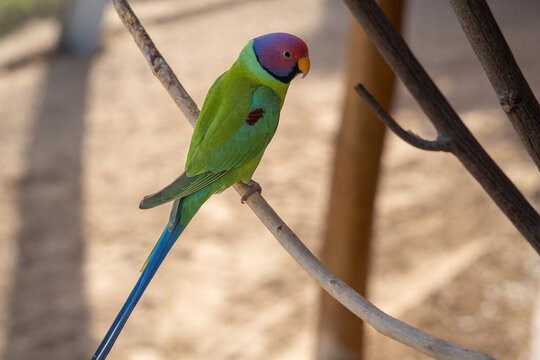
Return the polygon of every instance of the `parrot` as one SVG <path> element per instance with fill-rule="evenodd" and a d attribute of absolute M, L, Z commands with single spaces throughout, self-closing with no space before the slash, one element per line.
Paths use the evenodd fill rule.
<path fill-rule="evenodd" d="M 210 196 L 220 192 L 238 182 L 250 183 L 252 176 L 277 128 L 280 114 L 290 82 L 298 75 L 306 76 L 311 68 L 307 44 L 297 36 L 282 31 L 254 37 L 244 46 L 237 59 L 227 71 L 217 78 L 207 93 L 192 135 L 183 173 L 163 189 L 142 199 L 138 207 L 146 210 L 172 201 L 172 207 L 168 221 L 160 237 L 144 263 L 138 280 L 96 351 L 92 359 L 101 360 L 106 358 L 133 310 L 167 254 L 195 214 Z M 261 189 L 257 186 L 251 186 L 250 191 L 242 197 L 242 203 L 253 193 Z"/>

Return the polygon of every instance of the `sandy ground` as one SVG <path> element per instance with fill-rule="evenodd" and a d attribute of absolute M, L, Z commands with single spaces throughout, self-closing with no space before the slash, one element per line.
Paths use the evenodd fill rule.
<path fill-rule="evenodd" d="M 0 347 L 4 359 L 80 359 L 89 358 L 136 280 L 138 271 L 166 221 L 168 208 L 138 211 L 138 199 L 172 180 L 182 168 L 192 130 L 154 77 L 112 10 L 108 8 L 101 51 L 89 61 L 52 53 L 59 30 L 52 21 L 34 22 L 0 41 L 0 188 L 3 199 L 0 203 Z M 453 156 L 418 151 L 389 134 L 383 163 L 369 299 L 386 311 L 432 334 L 487 352 L 500 359 L 534 358 L 533 319 L 540 265 L 538 257 Z M 311 279 L 294 263 L 232 190 L 211 199 L 201 210 L 152 283 L 111 353 L 111 359 L 310 359 L 314 357 L 319 290 Z M 255 35 L 272 31 L 288 31 L 303 37 L 311 47 L 312 71 L 307 78 L 292 84 L 277 134 L 256 174 L 266 198 L 312 250 L 321 248 L 333 146 L 340 115 L 348 14 L 342 3 L 333 1 L 264 1 L 230 0 L 228 7 L 216 0 L 139 2 L 135 8 L 168 61 L 199 105 L 212 81 L 233 62 L 244 43 Z M 411 47 L 483 145 L 536 208 L 540 201 L 539 173 L 518 142 L 446 2 L 415 0 L 409 4 L 405 33 Z M 540 94 L 538 1 L 522 1 L 520 8 L 502 0 L 489 2 L 535 94 Z M 369 330 L 366 359 L 424 359 L 423 355 Z M 405 91 L 400 87 L 395 115 L 405 127 L 426 136 L 433 136 L 433 130 Z"/>

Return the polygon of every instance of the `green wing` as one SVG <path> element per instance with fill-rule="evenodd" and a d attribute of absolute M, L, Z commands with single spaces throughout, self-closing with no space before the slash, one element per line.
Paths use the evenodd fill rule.
<path fill-rule="evenodd" d="M 193 132 L 188 153 L 187 159 L 191 158 L 195 150 L 197 149 L 208 130 L 213 120 L 217 118 L 218 112 L 222 98 L 219 94 L 223 92 L 223 83 L 226 83 L 229 74 L 226 72 L 217 78 L 209 90 L 206 96 Z"/>
<path fill-rule="evenodd" d="M 246 162 L 261 155 L 275 133 L 279 119 L 280 99 L 271 89 L 265 86 L 258 86 L 248 98 L 250 102 L 248 107 L 244 109 L 240 102 L 236 105 L 217 126 L 211 126 L 197 149 L 187 163 L 186 172 L 190 177 L 208 172 L 218 173 L 236 168 Z"/>
<path fill-rule="evenodd" d="M 270 88 L 263 86 L 255 87 L 244 86 L 251 94 L 235 90 L 236 98 L 228 101 L 221 101 L 221 105 L 216 104 L 216 99 L 220 99 L 223 94 L 223 90 L 233 90 L 228 86 L 222 86 L 216 81 L 205 101 L 205 108 L 202 112 L 192 139 L 185 172 L 169 185 L 160 191 L 143 199 L 140 204 L 140 208 L 150 208 L 178 198 L 184 197 L 218 181 L 232 170 L 240 168 L 250 160 L 260 157 L 273 136 L 277 127 L 281 103 L 280 99 Z M 227 179 L 227 185 L 242 180 L 240 175 L 238 179 Z M 251 174 L 255 169 L 246 169 Z"/>

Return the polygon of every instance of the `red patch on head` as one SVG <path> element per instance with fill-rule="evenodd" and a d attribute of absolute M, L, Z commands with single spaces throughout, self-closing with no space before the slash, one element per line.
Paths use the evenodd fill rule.
<path fill-rule="evenodd" d="M 255 109 L 249 113 L 247 119 L 245 120 L 248 125 L 253 126 L 258 122 L 260 118 L 262 118 L 265 112 L 262 108 L 257 108 Z"/>
<path fill-rule="evenodd" d="M 272 33 L 258 37 L 254 39 L 254 51 L 261 66 L 272 74 L 279 77 L 288 77 L 293 71 L 299 59 L 308 56 L 308 48 L 304 41 L 293 35 L 285 33 Z"/>

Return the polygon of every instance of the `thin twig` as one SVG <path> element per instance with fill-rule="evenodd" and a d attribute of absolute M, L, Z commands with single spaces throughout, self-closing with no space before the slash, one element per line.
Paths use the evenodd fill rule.
<path fill-rule="evenodd" d="M 449 0 L 472 47 L 484 69 L 498 97 L 501 106 L 504 110 L 526 149 L 540 170 L 540 106 L 518 65 L 488 5 L 485 0 Z"/>
<path fill-rule="evenodd" d="M 385 123 L 387 127 L 403 140 L 413 146 L 420 149 L 430 151 L 449 151 L 447 146 L 448 140 L 444 141 L 440 137 L 435 140 L 428 140 L 424 139 L 410 131 L 403 129 L 384 109 L 367 89 L 362 84 L 358 84 L 354 87 L 357 92 L 368 104 L 379 118 L 379 119 Z"/>
<path fill-rule="evenodd" d="M 379 332 L 430 356 L 439 359 L 492 359 L 490 356 L 464 348 L 434 337 L 386 314 L 369 302 L 329 271 L 309 250 L 282 220 L 259 193 L 255 193 L 247 199 L 247 204 L 301 267 L 337 300 L 359 317 L 372 326 Z M 125 0 L 113 0 L 114 5 L 121 19 L 134 37 L 137 44 L 152 67 L 151 57 L 146 53 L 159 54 L 149 37 Z M 192 106 L 193 102 L 185 90 L 181 98 L 177 98 L 180 92 L 172 89 L 182 88 L 174 74 L 162 71 L 153 71 L 156 76 L 169 92 L 177 104 L 183 102 L 188 97 L 188 111 L 183 113 L 192 121 L 198 113 Z M 240 195 L 245 194 L 248 189 L 245 184 L 239 183 L 234 187 Z M 162 64 L 167 64 L 160 54 Z"/>
<path fill-rule="evenodd" d="M 170 95 L 191 125 L 194 126 L 199 115 L 199 110 L 196 104 L 179 81 L 176 75 L 162 56 L 143 26 L 127 2 L 128 1 L 119 1 L 113 0 L 113 3 L 120 18 L 133 37 L 135 42 L 144 56 L 150 66 L 153 73 L 161 82 Z"/>
<path fill-rule="evenodd" d="M 540 254 L 540 216 L 477 141 L 465 125 L 418 61 L 399 33 L 393 27 L 380 8 L 374 0 L 344 0 L 344 1 L 389 65 L 400 78 L 437 130 L 439 138 L 448 139 L 448 148 L 460 161 L 481 186 L 534 249 Z"/>

